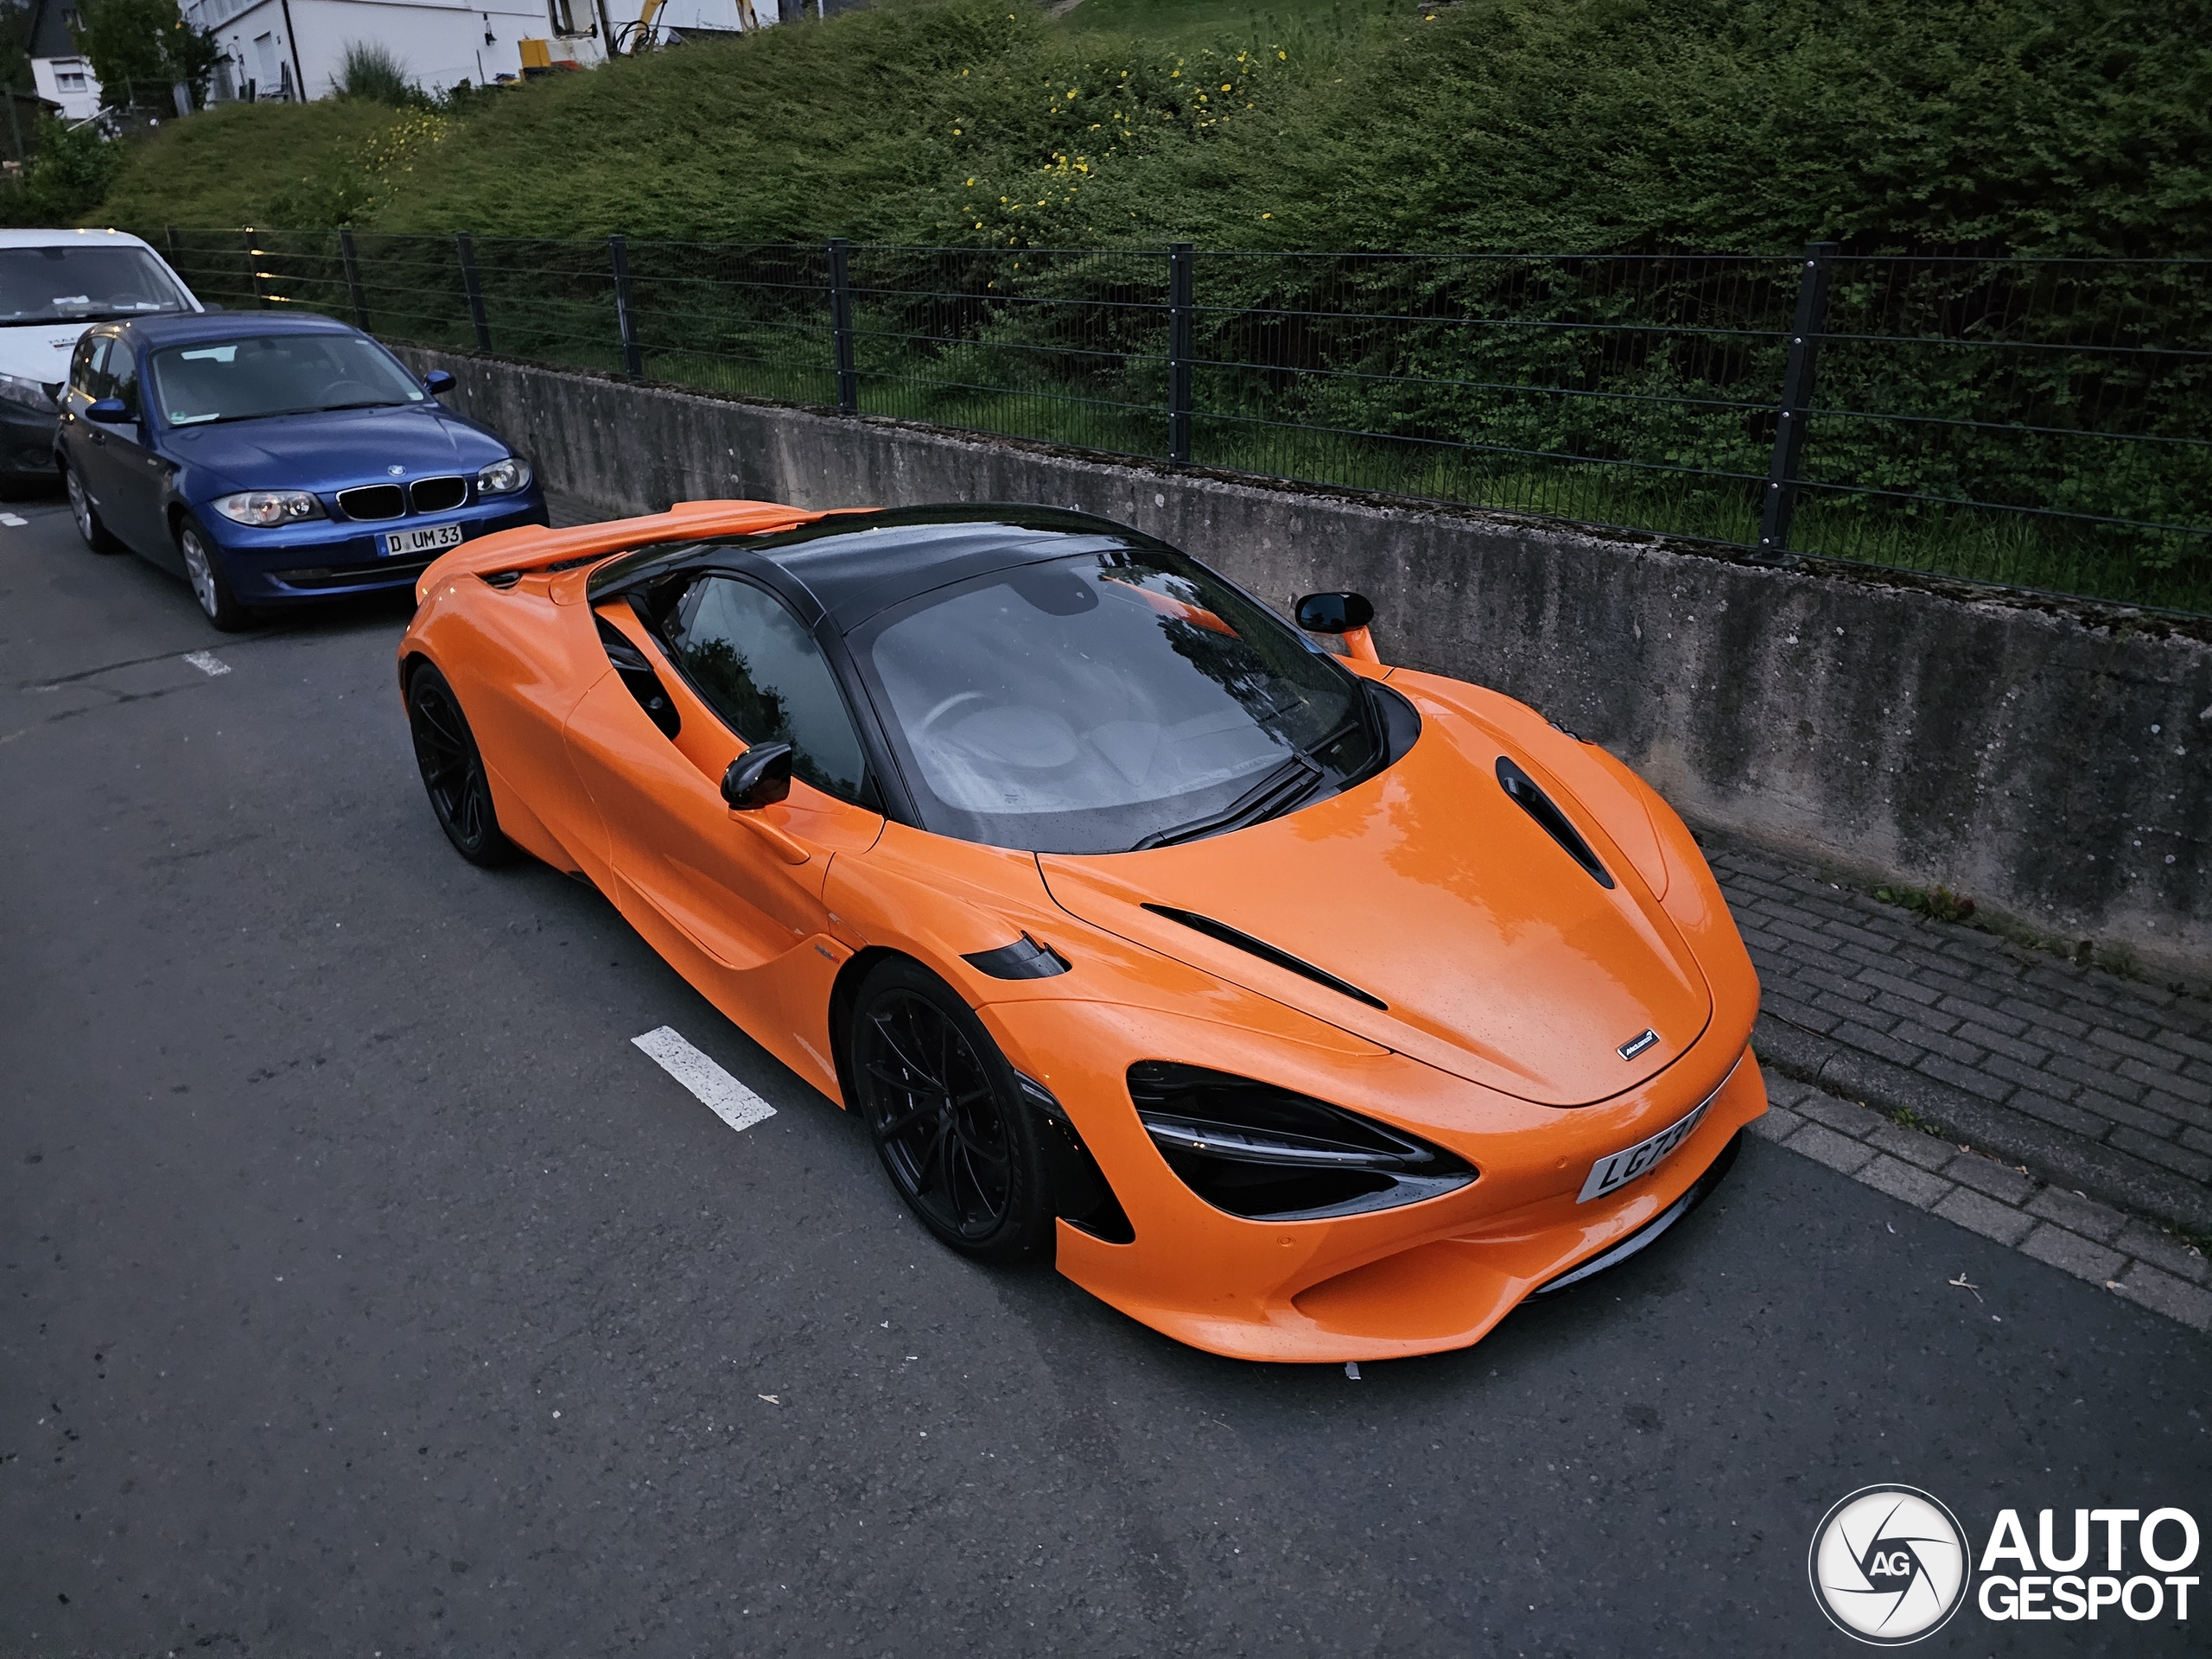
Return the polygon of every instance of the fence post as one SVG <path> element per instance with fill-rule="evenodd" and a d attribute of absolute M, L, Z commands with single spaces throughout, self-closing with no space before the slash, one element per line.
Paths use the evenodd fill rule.
<path fill-rule="evenodd" d="M 1194 284 L 1194 251 L 1192 243 L 1177 243 L 1169 245 L 1169 346 L 1168 350 L 1169 459 L 1174 463 L 1187 464 L 1192 459 L 1192 439 Z"/>
<path fill-rule="evenodd" d="M 1797 479 L 1809 408 L 1813 401 L 1817 353 L 1827 302 L 1830 268 L 1839 245 L 1830 241 L 1808 244 L 1800 271 L 1800 284 L 1789 346 L 1768 480 L 1764 493 L 1759 552 L 1769 559 L 1780 559 L 1786 554 L 1797 493 Z"/>
<path fill-rule="evenodd" d="M 369 331 L 369 319 L 353 232 L 350 227 L 344 227 L 339 232 L 342 264 L 357 327 L 365 333 Z"/>
<path fill-rule="evenodd" d="M 626 374 L 632 379 L 642 378 L 642 350 L 632 302 L 631 281 L 626 255 L 626 238 L 622 233 L 616 233 L 609 237 L 609 254 L 613 282 L 618 324 Z"/>
<path fill-rule="evenodd" d="M 859 404 L 849 261 L 849 244 L 846 238 L 830 238 L 827 245 L 830 270 L 832 320 L 838 407 L 842 413 L 857 414 Z"/>
<path fill-rule="evenodd" d="M 454 238 L 468 308 L 478 350 L 487 353 L 491 352 L 492 345 L 481 288 L 474 255 L 473 241 L 469 232 L 460 232 Z"/>

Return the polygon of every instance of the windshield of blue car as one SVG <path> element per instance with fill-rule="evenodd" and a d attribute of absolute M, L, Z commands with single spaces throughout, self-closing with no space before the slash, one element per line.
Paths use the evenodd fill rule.
<path fill-rule="evenodd" d="M 855 633 L 850 643 L 910 783 L 925 829 L 963 840 L 1035 851 L 1107 853 L 1196 838 L 1280 815 L 1363 775 L 1380 760 L 1380 734 L 1360 682 L 1287 623 L 1186 557 L 1167 550 L 1119 547 L 995 572 L 921 594 Z"/>
<path fill-rule="evenodd" d="M 282 334 L 171 346 L 151 354 L 154 405 L 172 426 L 353 408 L 419 404 L 428 400 L 421 384 L 381 346 L 362 336 L 335 334 Z"/>
<path fill-rule="evenodd" d="M 0 325 L 80 321 L 192 310 L 190 301 L 158 261 L 144 250 L 125 245 L 79 244 L 63 246 L 0 248 Z"/>

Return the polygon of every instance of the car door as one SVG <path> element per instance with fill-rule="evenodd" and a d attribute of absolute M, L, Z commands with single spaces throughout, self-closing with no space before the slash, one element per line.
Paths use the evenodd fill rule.
<path fill-rule="evenodd" d="M 64 457 L 111 531 L 116 531 L 111 502 L 116 492 L 108 465 L 111 429 L 107 424 L 91 421 L 84 412 L 93 403 L 109 395 L 110 380 L 105 360 L 115 342 L 113 334 L 90 330 L 80 338 L 73 353 L 69 379 L 62 396 L 59 427 Z"/>
<path fill-rule="evenodd" d="M 712 573 L 697 578 L 671 614 L 668 639 L 656 639 L 624 601 L 603 605 L 596 616 L 618 671 L 601 677 L 571 713 L 565 730 L 572 761 L 607 823 L 620 908 L 696 986 L 778 1056 L 834 1094 L 824 1017 L 830 980 L 850 950 L 823 897 L 828 868 L 836 854 L 866 849 L 881 834 L 882 817 L 860 801 L 867 787 L 864 749 L 834 677 L 807 630 L 779 598 L 742 578 Z M 734 813 L 721 798 L 719 781 L 732 759 L 757 741 L 791 741 L 795 774 L 787 801 L 752 812 Z"/>
<path fill-rule="evenodd" d="M 134 550 L 165 566 L 181 569 L 181 559 L 164 520 L 162 486 L 168 467 L 154 446 L 152 423 L 145 410 L 136 354 L 129 340 L 116 337 L 105 353 L 105 394 L 124 403 L 126 418 L 114 423 L 98 423 L 105 442 L 96 442 L 107 485 L 103 512 L 111 530 Z"/>

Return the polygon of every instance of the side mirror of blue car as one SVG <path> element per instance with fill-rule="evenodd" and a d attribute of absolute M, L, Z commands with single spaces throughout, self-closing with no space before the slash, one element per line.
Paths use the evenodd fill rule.
<path fill-rule="evenodd" d="M 423 377 L 423 385 L 433 395 L 442 395 L 452 390 L 456 384 L 455 378 L 449 372 L 439 370 L 433 370 Z"/>
<path fill-rule="evenodd" d="M 87 407 L 84 413 L 90 420 L 106 423 L 120 423 L 129 419 L 129 413 L 123 401 L 113 397 L 95 401 Z"/>

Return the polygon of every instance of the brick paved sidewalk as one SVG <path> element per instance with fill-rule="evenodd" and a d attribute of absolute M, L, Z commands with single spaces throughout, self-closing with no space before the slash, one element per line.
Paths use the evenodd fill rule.
<path fill-rule="evenodd" d="M 1889 1113 L 1903 1112 L 2055 1183 L 2200 1236 L 2212 1236 L 2212 1002 L 2081 965 L 1967 926 L 1935 922 L 1709 836 L 1708 855 L 1761 976 L 1764 999 L 1757 1043 L 1762 1058 L 1783 1072 Z"/>
<path fill-rule="evenodd" d="M 2205 1332 L 2212 1332 L 2212 1267 L 2203 1252 L 2143 1222 L 2065 1188 L 2037 1181 L 2021 1170 L 1929 1135 L 1906 1129 L 1862 1106 L 1830 1096 L 1766 1067 L 1770 1110 L 1751 1126 L 1755 1133 L 1889 1195 Z"/>

